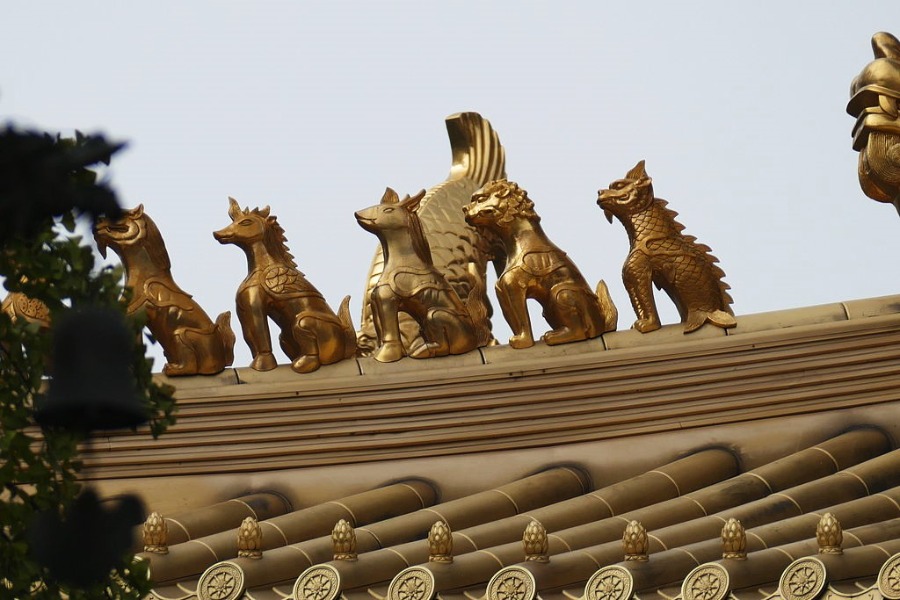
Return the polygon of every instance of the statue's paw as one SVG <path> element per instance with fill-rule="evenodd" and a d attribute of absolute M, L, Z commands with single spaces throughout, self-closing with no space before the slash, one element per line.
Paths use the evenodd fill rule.
<path fill-rule="evenodd" d="M 380 362 L 394 362 L 401 359 L 404 355 L 402 344 L 399 342 L 387 342 L 380 346 L 373 356 L 374 359 Z"/>
<path fill-rule="evenodd" d="M 586 335 L 583 331 L 579 331 L 568 328 L 562 328 L 545 333 L 541 339 L 548 345 L 556 345 L 579 341 L 586 339 Z"/>
<path fill-rule="evenodd" d="M 277 366 L 277 362 L 273 354 L 269 352 L 258 354 L 253 360 L 250 365 L 251 368 L 258 371 L 269 371 L 275 369 Z"/>
<path fill-rule="evenodd" d="M 509 344 L 512 348 L 519 349 L 528 348 L 533 346 L 534 342 L 532 336 L 525 333 L 512 336 L 509 340 Z"/>
<path fill-rule="evenodd" d="M 421 359 L 436 356 L 435 351 L 437 344 L 429 344 L 424 342 L 410 349 L 408 355 L 412 358 Z"/>
<path fill-rule="evenodd" d="M 176 363 L 167 362 L 163 368 L 163 374 L 167 376 L 172 377 L 182 376 L 196 374 L 189 371 L 185 365 Z"/>
<path fill-rule="evenodd" d="M 659 321 L 655 319 L 640 319 L 634 322 L 633 328 L 641 333 L 645 333 L 653 331 L 658 329 L 662 326 Z"/>
<path fill-rule="evenodd" d="M 321 365 L 320 358 L 316 355 L 303 355 L 292 363 L 291 369 L 298 373 L 308 373 L 317 370 Z"/>

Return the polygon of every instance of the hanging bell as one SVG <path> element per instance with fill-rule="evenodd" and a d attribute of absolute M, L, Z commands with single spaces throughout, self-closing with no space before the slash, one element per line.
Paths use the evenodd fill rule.
<path fill-rule="evenodd" d="M 131 364 L 135 342 L 134 335 L 129 329 L 122 314 L 107 308 L 90 307 L 72 309 L 54 320 L 51 361 L 51 377 L 48 395 L 36 401 L 35 417 L 39 425 L 88 432 L 99 429 L 133 428 L 147 421 L 147 412 L 137 395 Z"/>

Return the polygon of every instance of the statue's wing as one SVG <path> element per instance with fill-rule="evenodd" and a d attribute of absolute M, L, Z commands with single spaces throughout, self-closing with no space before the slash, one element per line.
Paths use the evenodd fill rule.
<path fill-rule="evenodd" d="M 505 177 L 505 151 L 489 122 L 476 112 L 453 114 L 445 119 L 452 150 L 452 164 L 448 180 L 429 189 L 417 212 L 430 247 L 434 264 L 454 288 L 462 300 L 470 303 L 470 311 L 480 322 L 475 324 L 489 335 L 491 307 L 486 292 L 486 263 L 491 258 L 491 241 L 482 238 L 478 231 L 465 222 L 462 207 L 469 203 L 472 193 L 490 181 Z M 360 346 L 364 351 L 371 351 L 375 345 L 375 334 L 368 294 L 380 278 L 383 267 L 383 256 L 380 246 L 376 251 L 369 274 L 364 299 L 360 336 Z M 411 344 L 418 336 L 418 325 L 411 319 L 402 314 L 401 327 L 405 344 Z M 473 288 L 477 292 L 469 299 Z"/>

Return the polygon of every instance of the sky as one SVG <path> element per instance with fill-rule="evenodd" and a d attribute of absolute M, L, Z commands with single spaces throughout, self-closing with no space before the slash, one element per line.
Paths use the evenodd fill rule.
<path fill-rule="evenodd" d="M 712 248 L 726 274 L 738 315 L 898 293 L 899 218 L 893 207 L 868 200 L 859 189 L 850 134 L 855 120 L 845 113 L 850 81 L 873 58 L 869 38 L 880 29 L 900 35 L 900 5 L 894 0 L 833 3 L 809 2 L 286 2 L 160 1 L 151 3 L 29 2 L 4 11 L 0 50 L 0 121 L 67 134 L 76 129 L 129 142 L 106 173 L 125 208 L 141 203 L 160 228 L 171 257 L 173 277 L 212 316 L 230 309 L 237 339 L 235 367 L 251 362 L 234 311 L 234 295 L 248 268 L 241 249 L 217 244 L 211 232 L 228 225 L 228 196 L 249 207 L 269 205 L 284 228 L 300 269 L 335 308 L 348 293 L 355 324 L 376 238 L 356 225 L 353 212 L 378 202 L 388 185 L 403 195 L 444 181 L 451 163 L 444 118 L 459 111 L 475 111 L 490 120 L 506 150 L 508 177 L 527 189 L 549 237 L 569 254 L 590 283 L 605 279 L 619 310 L 619 329 L 628 329 L 635 318 L 620 278 L 629 243 L 620 223 L 608 224 L 596 204 L 596 193 L 644 158 L 657 195 L 668 200 L 688 232 Z M 664 323 L 679 320 L 669 298 L 656 294 Z M 493 326 L 503 342 L 509 333 L 497 310 Z M 536 338 L 548 328 L 536 312 L 532 322 Z"/>

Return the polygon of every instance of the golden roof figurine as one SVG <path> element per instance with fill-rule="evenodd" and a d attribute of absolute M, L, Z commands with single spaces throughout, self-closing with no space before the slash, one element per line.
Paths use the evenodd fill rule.
<path fill-rule="evenodd" d="M 676 305 L 686 334 L 694 331 L 707 322 L 723 328 L 733 327 L 737 324 L 730 306 L 732 299 L 726 290 L 730 287 L 721 279 L 725 276 L 707 246 L 697 243 L 696 238 L 682 233 L 684 226 L 674 219 L 678 214 L 667 208 L 667 202 L 654 196 L 652 180 L 647 174 L 642 160 L 621 179 L 614 181 L 608 189 L 598 191 L 598 203 L 611 224 L 614 215 L 623 224 L 628 235 L 631 249 L 623 267 L 623 280 L 637 317 L 634 328 L 643 333 L 658 329 L 661 325 L 652 289 L 652 284 L 665 291 Z"/>
<path fill-rule="evenodd" d="M 248 263 L 248 274 L 239 287 L 236 295 L 237 311 L 245 339 L 250 347 L 253 358 L 251 368 L 260 371 L 273 370 L 277 365 L 272 348 L 267 318 L 272 318 L 282 331 L 279 337 L 282 349 L 292 362 L 291 368 L 298 373 L 314 372 L 322 365 L 331 364 L 354 356 L 356 352 L 356 334 L 349 315 L 349 295 L 343 299 L 338 314 L 334 313 L 321 294 L 298 269 L 287 246 L 284 231 L 268 207 L 242 210 L 236 200 L 229 198 L 230 225 L 214 233 L 214 237 L 222 244 L 233 244 L 245 251 Z"/>
<path fill-rule="evenodd" d="M 424 189 L 413 197 L 407 196 L 401 201 L 395 191 L 389 188 L 385 192 L 380 203 L 355 213 L 356 218 L 361 227 L 377 236 L 383 249 L 384 263 L 376 285 L 371 289 L 370 296 L 378 346 L 373 358 L 381 362 L 393 362 L 407 355 L 416 358 L 424 358 L 464 353 L 487 344 L 491 334 L 485 327 L 476 327 L 467 306 L 477 301 L 477 289 L 473 288 L 465 304 L 433 263 L 428 243 L 423 234 L 416 210 L 425 194 Z M 410 315 L 420 326 L 421 340 L 408 350 L 402 342 L 399 315 L 401 311 Z"/>
<path fill-rule="evenodd" d="M 148 329 L 161 344 L 167 361 L 162 372 L 169 376 L 180 376 L 218 373 L 233 362 L 233 349 L 235 337 L 230 325 L 230 312 L 221 313 L 214 323 L 193 298 L 176 284 L 170 272 L 170 260 L 160 231 L 141 205 L 131 210 L 124 210 L 120 220 L 101 218 L 96 221 L 94 228 L 94 238 L 103 257 L 109 247 L 121 258 L 126 274 L 125 286 L 133 291 L 126 313 L 131 316 L 142 310 L 146 312 Z"/>
<path fill-rule="evenodd" d="M 501 179 L 489 183 L 472 197 L 471 203 L 464 207 L 465 218 L 470 224 L 486 229 L 497 236 L 505 248 L 506 265 L 496 284 L 497 297 L 504 316 L 514 333 L 508 342 L 512 348 L 527 348 L 534 344 L 530 319 L 526 304 L 528 298 L 536 299 L 543 308 L 543 314 L 553 329 L 542 336 L 542 340 L 551 345 L 591 339 L 616 328 L 617 312 L 604 282 L 600 281 L 595 295 L 571 259 L 546 236 L 540 224 L 540 220 L 526 191 L 513 182 Z"/>
<path fill-rule="evenodd" d="M 892 203 L 900 213 L 900 40 L 888 33 L 880 32 L 873 35 L 872 44 L 875 59 L 867 65 L 851 84 L 851 97 L 846 111 L 857 119 L 853 132 L 853 148 L 859 152 L 858 171 L 860 185 L 866 195 L 880 202 Z"/>

